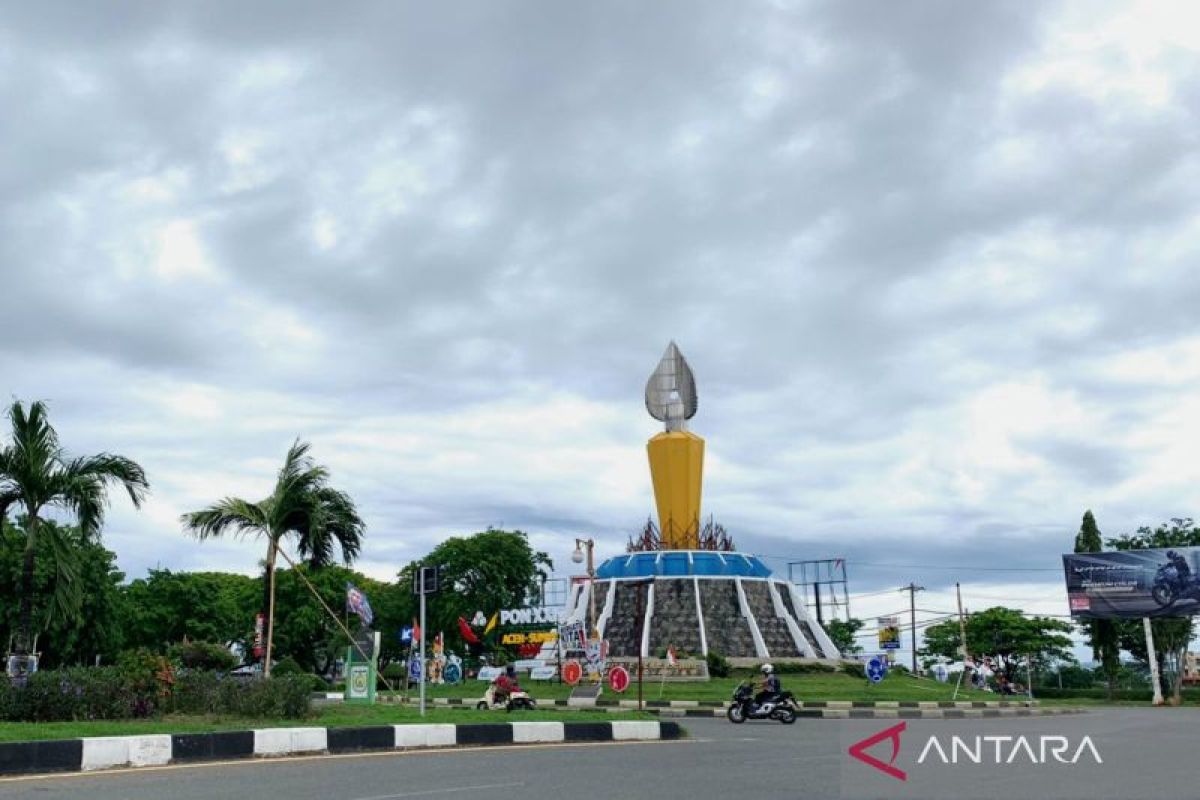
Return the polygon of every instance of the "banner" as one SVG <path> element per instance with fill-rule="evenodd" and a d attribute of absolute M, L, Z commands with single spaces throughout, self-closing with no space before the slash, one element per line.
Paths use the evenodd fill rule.
<path fill-rule="evenodd" d="M 1200 547 L 1180 547 L 1169 549 L 1149 549 L 1111 552 L 1068 554 L 1062 555 L 1071 616 L 1085 618 L 1126 618 L 1188 616 L 1200 613 L 1200 587 L 1197 583 L 1197 566 L 1200 562 Z"/>
<path fill-rule="evenodd" d="M 893 616 L 877 618 L 878 638 L 879 648 L 885 650 L 894 650 L 900 648 L 900 630 L 897 617 Z"/>

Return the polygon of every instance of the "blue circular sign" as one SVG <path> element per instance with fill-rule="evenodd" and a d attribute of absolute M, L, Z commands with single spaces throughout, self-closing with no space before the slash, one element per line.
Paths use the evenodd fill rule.
<path fill-rule="evenodd" d="M 458 684 L 462 679 L 462 670 L 460 665 L 455 662 L 450 662 L 443 668 L 443 678 L 447 684 Z"/>
<path fill-rule="evenodd" d="M 882 681 L 886 674 L 888 669 L 886 660 L 880 658 L 876 656 L 871 658 L 866 664 L 865 669 L 866 677 L 873 683 L 878 683 Z"/>

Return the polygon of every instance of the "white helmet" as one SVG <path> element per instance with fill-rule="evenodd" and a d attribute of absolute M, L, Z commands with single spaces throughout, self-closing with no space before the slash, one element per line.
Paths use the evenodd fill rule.
<path fill-rule="evenodd" d="M 772 664 L 766 663 L 761 666 L 761 671 L 764 675 L 768 675 L 774 672 L 774 668 Z"/>

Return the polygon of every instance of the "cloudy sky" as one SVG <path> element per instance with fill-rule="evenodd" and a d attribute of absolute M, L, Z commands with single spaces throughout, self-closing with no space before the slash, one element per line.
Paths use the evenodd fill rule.
<path fill-rule="evenodd" d="M 701 408 L 692 428 L 708 440 L 705 505 L 745 549 L 775 560 L 846 556 L 855 595 L 921 582 L 923 608 L 946 609 L 956 579 L 974 608 L 1006 600 L 1065 614 L 1058 559 L 1090 506 L 1107 535 L 1195 512 L 1200 498 L 1200 329 L 1195 320 L 1200 291 L 1200 23 L 1194 5 L 1008 3 L 146 3 L 7 3 L 0 30 L 0 387 L 6 398 L 45 399 L 70 450 L 124 452 L 147 467 L 155 495 L 140 514 L 116 502 L 105 537 L 131 578 L 154 566 L 254 571 L 259 544 L 190 542 L 176 518 L 225 494 L 264 495 L 291 440 L 300 435 L 360 504 L 370 528 L 361 568 L 383 578 L 445 537 L 493 526 L 524 528 L 565 567 L 575 534 L 597 536 L 602 555 L 614 554 L 653 509 L 643 442 L 658 428 L 642 409 L 642 384 L 672 337 L 697 372 Z M 905 596 L 886 592 L 855 605 L 861 616 L 905 607 Z"/>

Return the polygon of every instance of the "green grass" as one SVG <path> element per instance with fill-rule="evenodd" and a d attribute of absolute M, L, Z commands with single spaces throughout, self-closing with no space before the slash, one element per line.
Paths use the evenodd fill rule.
<path fill-rule="evenodd" d="M 558 710 L 548 709 L 529 712 L 480 711 L 466 708 L 429 708 L 424 718 L 415 707 L 381 704 L 373 706 L 337 704 L 317 709 L 312 717 L 301 719 L 281 719 L 261 720 L 238 717 L 172 716 L 148 720 L 93 721 L 36 723 L 0 722 L 0 742 L 63 739 L 97 736 L 114 736 L 165 733 L 185 733 L 301 726 L 336 727 L 428 723 L 459 723 L 545 721 L 579 721 L 641 719 L 658 719 L 654 716 L 633 711 L 617 713 L 589 710 Z"/>
<path fill-rule="evenodd" d="M 955 685 L 891 672 L 879 685 L 872 685 L 866 679 L 839 673 L 808 673 L 780 676 L 784 689 L 792 691 L 800 700 L 830 700 L 929 701 L 952 700 Z M 648 700 L 661 698 L 667 700 L 729 700 L 740 679 L 726 678 L 700 682 L 660 684 L 656 681 L 645 681 L 643 688 L 644 698 Z M 445 685 L 427 687 L 427 697 L 476 698 L 482 696 L 485 686 L 479 680 L 456 686 Z M 521 684 L 537 699 L 563 699 L 569 696 L 571 687 L 562 684 L 526 681 Z M 957 700 L 993 700 L 1022 698 L 1003 698 L 994 693 L 962 689 L 958 694 Z M 607 699 L 637 699 L 636 680 L 622 696 L 607 690 L 601 697 Z M 416 691 L 409 691 L 409 698 L 416 698 Z"/>

